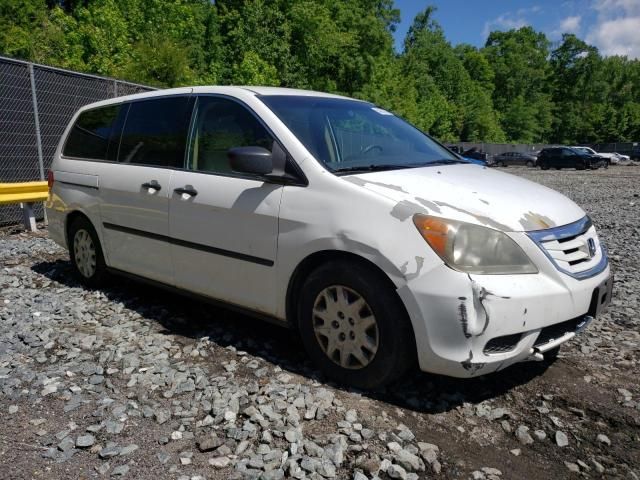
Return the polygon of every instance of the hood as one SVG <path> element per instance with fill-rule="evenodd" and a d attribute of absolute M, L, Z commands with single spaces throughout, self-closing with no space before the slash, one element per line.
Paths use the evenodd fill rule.
<path fill-rule="evenodd" d="M 390 214 L 403 221 L 420 212 L 477 224 L 504 231 L 529 231 L 546 229 L 571 223 L 584 217 L 585 213 L 578 205 L 559 193 L 541 185 L 510 174 L 480 166 L 459 164 L 356 174 L 340 177 L 344 180 L 384 196 L 396 202 Z"/>

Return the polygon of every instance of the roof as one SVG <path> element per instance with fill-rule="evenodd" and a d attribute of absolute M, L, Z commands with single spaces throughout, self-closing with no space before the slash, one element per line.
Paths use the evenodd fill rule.
<path fill-rule="evenodd" d="M 349 97 L 317 91 L 279 87 L 259 86 L 241 86 L 243 87 L 236 87 L 251 91 L 259 95 L 268 96 L 280 95 L 297 96 L 310 96 L 319 97 L 338 98 L 349 99 Z"/>
<path fill-rule="evenodd" d="M 278 95 L 318 97 L 342 99 L 346 99 L 355 101 L 359 100 L 344 96 L 317 91 L 279 87 L 259 86 L 197 86 L 193 87 L 183 87 L 167 89 L 162 89 L 130 95 L 112 98 L 89 104 L 81 108 L 80 111 L 92 108 L 128 101 L 140 99 L 182 94 L 199 93 L 212 93 L 242 96 L 243 95 L 251 94 L 263 96 L 274 96 Z"/>

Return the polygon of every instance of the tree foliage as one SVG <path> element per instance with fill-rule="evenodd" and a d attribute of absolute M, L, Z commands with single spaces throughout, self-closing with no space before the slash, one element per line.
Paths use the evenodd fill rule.
<path fill-rule="evenodd" d="M 236 84 L 269 85 L 322 90 L 366 99 L 392 111 L 444 141 L 583 142 L 634 140 L 640 139 L 640 61 L 617 56 L 602 58 L 597 49 L 569 33 L 554 48 L 544 34 L 528 27 L 490 34 L 483 49 L 467 45 L 452 46 L 435 18 L 435 7 L 428 7 L 416 16 L 407 33 L 402 53 L 394 50 L 392 35 L 401 16 L 391 0 L 135 0 L 0 0 L 0 53 L 9 56 L 164 87 L 200 84 Z"/>

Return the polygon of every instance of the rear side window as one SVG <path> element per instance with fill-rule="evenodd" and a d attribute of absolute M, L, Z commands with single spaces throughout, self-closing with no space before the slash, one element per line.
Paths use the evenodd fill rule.
<path fill-rule="evenodd" d="M 120 110 L 120 105 L 115 105 L 88 110 L 80 114 L 67 138 L 63 151 L 63 156 L 102 160 L 115 157 L 118 146 L 118 136 L 114 134 L 114 126 Z"/>
<path fill-rule="evenodd" d="M 171 167 L 182 167 L 184 162 L 184 156 L 189 117 L 189 97 L 185 96 L 173 97 L 145 100 L 131 103 L 122 134 L 118 158 L 118 162 L 147 165 Z"/>

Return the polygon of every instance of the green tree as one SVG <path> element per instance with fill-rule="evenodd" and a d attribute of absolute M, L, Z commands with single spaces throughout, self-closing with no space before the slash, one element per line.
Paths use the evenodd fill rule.
<path fill-rule="evenodd" d="M 519 29 L 505 32 L 494 31 L 490 33 L 483 51 L 495 74 L 493 97 L 495 107 L 500 115 L 501 126 L 509 139 L 513 141 L 527 143 L 549 140 L 552 124 L 552 111 L 553 107 L 549 85 L 549 42 L 543 33 L 537 32 L 530 27 L 524 27 Z"/>

